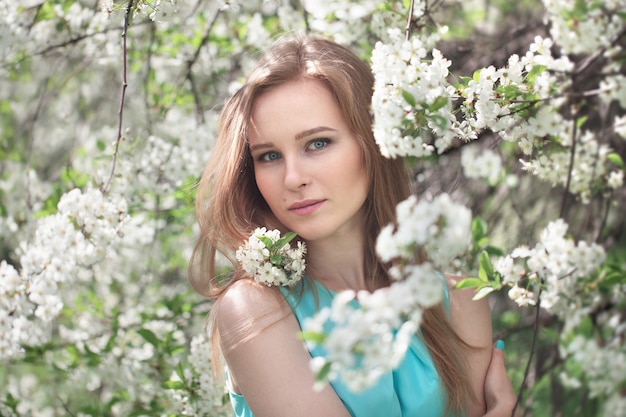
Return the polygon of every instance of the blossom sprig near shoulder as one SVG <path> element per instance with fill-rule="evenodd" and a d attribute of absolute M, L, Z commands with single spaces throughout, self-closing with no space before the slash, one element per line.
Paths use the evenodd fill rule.
<path fill-rule="evenodd" d="M 243 269 L 248 273 L 258 282 L 270 286 L 292 286 L 302 278 L 305 268 L 306 245 L 300 240 L 294 248 L 289 243 L 298 235 L 293 232 L 288 232 L 282 238 L 278 230 L 268 230 L 264 227 L 256 229 L 247 241 L 236 251 L 236 258 L 240 263 Z"/>

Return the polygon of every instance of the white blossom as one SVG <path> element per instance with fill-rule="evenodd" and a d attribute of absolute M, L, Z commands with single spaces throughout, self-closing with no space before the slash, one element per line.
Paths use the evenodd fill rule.
<path fill-rule="evenodd" d="M 292 286 L 301 279 L 304 272 L 306 247 L 303 242 L 298 241 L 297 246 L 292 248 L 287 241 L 280 244 L 281 237 L 279 230 L 269 230 L 262 227 L 256 229 L 245 244 L 237 250 L 236 257 L 244 270 L 252 276 L 256 281 L 269 286 Z M 268 239 L 271 245 L 267 246 L 263 239 Z"/>
<path fill-rule="evenodd" d="M 470 146 L 464 146 L 462 149 L 461 160 L 463 171 L 466 177 L 486 180 L 489 185 L 496 185 L 502 174 L 502 162 L 500 156 L 495 152 L 489 149 L 483 149 L 479 151 L 476 147 Z"/>

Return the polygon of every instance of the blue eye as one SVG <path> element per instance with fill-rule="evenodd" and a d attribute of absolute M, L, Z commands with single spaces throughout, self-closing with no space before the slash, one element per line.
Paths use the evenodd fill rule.
<path fill-rule="evenodd" d="M 327 147 L 330 141 L 329 139 L 316 139 L 311 141 L 308 145 L 308 149 L 313 150 L 318 150 Z"/>
<path fill-rule="evenodd" d="M 276 152 L 273 151 L 262 154 L 258 159 L 261 161 L 268 162 L 274 161 L 280 158 L 280 154 L 277 152 Z"/>

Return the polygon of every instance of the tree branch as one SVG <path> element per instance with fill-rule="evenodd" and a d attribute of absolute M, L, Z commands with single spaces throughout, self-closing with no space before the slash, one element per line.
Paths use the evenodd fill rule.
<path fill-rule="evenodd" d="M 540 286 L 536 307 L 535 316 L 535 324 L 529 357 L 526 366 L 523 379 L 519 390 L 517 399 L 514 407 L 511 413 L 511 417 L 515 417 L 517 409 L 521 401 L 523 393 L 529 373 L 536 346 L 539 327 L 539 318 L 541 302 L 541 296 L 542 290 Z"/>
<path fill-rule="evenodd" d="M 405 30 L 405 39 L 408 41 L 410 39 L 410 35 L 413 23 L 414 4 L 415 0 L 411 0 Z"/>
<path fill-rule="evenodd" d="M 127 35 L 130 22 L 130 17 L 133 6 L 134 0 L 130 0 L 126 9 L 122 34 L 123 54 L 123 62 L 122 85 L 120 103 L 118 114 L 118 126 L 117 137 L 115 142 L 110 174 L 108 179 L 102 187 L 100 191 L 104 194 L 107 192 L 115 172 L 119 147 L 121 141 L 123 136 L 122 132 L 123 120 L 123 114 L 126 91 L 128 83 L 127 82 Z"/>
<path fill-rule="evenodd" d="M 572 141 L 568 173 L 565 188 L 563 194 L 559 216 L 560 218 L 564 218 L 566 212 L 567 206 L 567 201 L 571 183 L 572 174 L 574 166 L 576 149 L 577 137 L 578 114 L 579 112 L 577 107 L 573 116 L 573 122 Z"/>

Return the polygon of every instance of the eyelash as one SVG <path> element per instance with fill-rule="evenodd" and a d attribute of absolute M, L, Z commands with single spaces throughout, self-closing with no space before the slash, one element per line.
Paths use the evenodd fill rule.
<path fill-rule="evenodd" d="M 331 141 L 330 139 L 326 138 L 318 138 L 312 140 L 307 143 L 306 148 L 308 150 L 315 151 L 325 149 Z M 275 151 L 269 151 L 261 154 L 257 157 L 257 161 L 262 162 L 272 162 L 279 158 L 279 153 Z M 319 142 L 324 143 L 324 146 L 317 148 L 311 148 L 312 144 Z M 277 157 L 273 159 L 268 159 L 266 158 L 271 155 L 276 155 Z"/>

